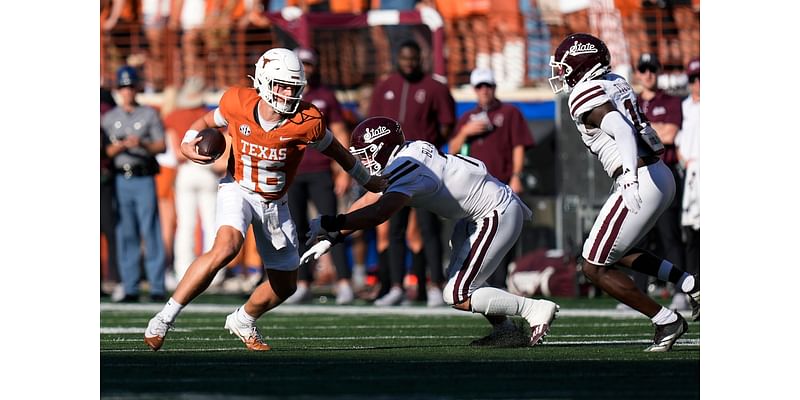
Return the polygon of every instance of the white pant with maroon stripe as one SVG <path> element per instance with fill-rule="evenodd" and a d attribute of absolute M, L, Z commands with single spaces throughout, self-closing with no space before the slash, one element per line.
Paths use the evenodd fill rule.
<path fill-rule="evenodd" d="M 477 221 L 462 219 L 456 223 L 451 239 L 452 254 L 447 272 L 448 280 L 443 290 L 443 297 L 445 302 L 450 305 L 461 303 L 470 298 L 475 290 L 485 285 L 486 280 L 491 276 L 503 258 L 516 242 L 520 234 L 524 220 L 530 218 L 532 212 L 515 196 L 507 203 L 507 206 L 496 209 L 487 217 Z"/>
<path fill-rule="evenodd" d="M 630 249 L 640 241 L 643 237 L 654 225 L 659 217 L 671 203 L 675 193 L 675 183 L 671 171 L 663 162 L 659 161 L 651 165 L 638 168 L 639 193 L 642 200 L 641 210 L 636 214 L 631 213 L 624 205 L 622 198 L 622 188 L 617 184 L 614 192 L 608 199 L 602 208 L 583 247 L 582 257 L 592 264 L 604 266 L 612 265 L 627 254 Z"/>

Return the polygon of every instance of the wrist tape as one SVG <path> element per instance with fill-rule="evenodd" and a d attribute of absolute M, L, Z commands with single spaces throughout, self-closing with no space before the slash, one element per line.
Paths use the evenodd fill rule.
<path fill-rule="evenodd" d="M 184 136 L 182 140 L 182 143 L 188 143 L 195 139 L 199 133 L 199 131 L 192 129 L 186 131 Z"/>
<path fill-rule="evenodd" d="M 365 185 L 370 179 L 370 175 L 368 171 L 364 167 L 358 159 L 356 159 L 354 165 L 347 172 L 350 176 L 354 178 L 361 186 Z"/>

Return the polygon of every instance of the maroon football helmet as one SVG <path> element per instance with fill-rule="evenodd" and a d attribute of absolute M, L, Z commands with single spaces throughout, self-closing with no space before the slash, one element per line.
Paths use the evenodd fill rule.
<path fill-rule="evenodd" d="M 583 33 L 577 33 L 568 36 L 560 43 L 551 59 L 552 77 L 548 79 L 554 94 L 574 87 L 579 83 L 598 77 L 610 71 L 610 53 L 604 42 L 595 36 Z"/>
<path fill-rule="evenodd" d="M 404 135 L 399 123 L 393 119 L 379 116 L 369 118 L 360 123 L 353 131 L 351 135 L 351 142 L 350 151 L 356 158 L 360 159 L 362 163 L 371 175 L 380 175 L 392 156 L 398 151 L 405 141 Z"/>

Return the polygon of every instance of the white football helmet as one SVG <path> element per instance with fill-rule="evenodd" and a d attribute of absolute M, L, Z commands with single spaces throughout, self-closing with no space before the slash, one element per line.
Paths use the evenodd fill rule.
<path fill-rule="evenodd" d="M 283 48 L 273 48 L 264 53 L 255 64 L 255 76 L 251 78 L 261 98 L 277 112 L 283 114 L 293 114 L 298 108 L 306 82 L 305 74 L 303 66 L 296 54 L 291 50 Z M 287 96 L 275 91 L 274 84 L 292 85 L 292 94 Z"/>

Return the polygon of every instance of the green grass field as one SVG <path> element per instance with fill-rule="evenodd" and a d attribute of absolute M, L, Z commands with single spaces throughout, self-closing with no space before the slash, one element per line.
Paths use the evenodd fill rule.
<path fill-rule="evenodd" d="M 687 399 L 700 397 L 700 323 L 690 322 L 690 329 L 669 353 L 643 353 L 654 332 L 647 319 L 636 314 L 613 311 L 616 303 L 606 299 L 554 299 L 562 308 L 545 343 L 533 348 L 471 348 L 469 342 L 488 333 L 490 327 L 483 317 L 444 308 L 432 310 L 418 306 L 381 309 L 367 305 L 342 307 L 325 304 L 302 306 L 282 306 L 260 318 L 258 325 L 274 350 L 261 353 L 251 352 L 223 328 L 225 316 L 243 302 L 240 297 L 203 295 L 182 312 L 160 352 L 149 351 L 141 338 L 148 319 L 161 308 L 160 304 L 119 305 L 101 302 L 100 364 L 101 398 L 215 398 L 238 399 L 263 398 L 425 398 L 450 399 L 499 398 L 532 399 Z"/>

